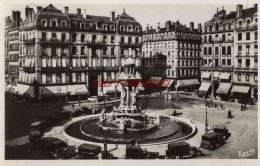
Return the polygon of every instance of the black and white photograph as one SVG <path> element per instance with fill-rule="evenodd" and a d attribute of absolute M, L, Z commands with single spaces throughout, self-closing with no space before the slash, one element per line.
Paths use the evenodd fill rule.
<path fill-rule="evenodd" d="M 187 161 L 191 160 L 200 161 L 211 159 L 242 159 L 258 159 L 258 2 L 249 0 L 229 3 L 223 3 L 216 1 L 197 3 L 143 3 L 139 1 L 135 3 L 108 3 L 100 3 L 93 1 L 89 3 L 76 3 L 65 1 L 23 1 L 2 6 L 4 34 L 3 42 L 4 66 L 2 78 L 4 94 L 3 109 L 3 124 L 4 160 L 71 160 L 75 161 L 94 160 L 146 160 L 167 161 L 172 166 L 176 160 Z"/>

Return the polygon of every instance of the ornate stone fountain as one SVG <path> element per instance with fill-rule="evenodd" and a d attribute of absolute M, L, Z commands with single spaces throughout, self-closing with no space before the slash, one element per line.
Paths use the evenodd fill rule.
<path fill-rule="evenodd" d="M 101 113 L 100 118 L 100 122 L 99 126 L 104 130 L 117 131 L 121 131 L 119 132 L 124 133 L 127 131 L 143 131 L 150 130 L 158 126 L 160 122 L 160 117 L 158 116 L 151 117 L 140 110 L 138 103 L 138 89 L 141 81 L 141 77 L 139 73 L 135 71 L 135 62 L 133 58 L 128 58 L 125 62 L 124 68 L 124 72 L 121 73 L 118 81 L 121 85 L 121 98 L 120 105 L 116 108 L 113 109 L 112 113 L 106 116 L 105 110 Z"/>

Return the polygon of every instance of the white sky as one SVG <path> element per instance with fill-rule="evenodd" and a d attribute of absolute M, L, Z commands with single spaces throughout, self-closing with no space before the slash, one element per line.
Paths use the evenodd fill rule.
<path fill-rule="evenodd" d="M 162 28 L 167 20 L 175 21 L 179 20 L 182 24 L 186 24 L 189 28 L 189 24 L 191 21 L 194 22 L 196 29 L 198 23 L 203 23 L 211 19 L 218 9 L 221 10 L 223 5 L 227 14 L 231 11 L 236 11 L 236 4 L 223 4 L 225 5 L 217 4 L 208 4 L 210 5 L 202 4 L 142 4 L 83 4 L 58 4 L 52 3 L 57 9 L 64 11 L 64 6 L 68 6 L 70 12 L 75 13 L 77 8 L 81 8 L 82 14 L 84 9 L 86 9 L 87 13 L 91 15 L 110 16 L 110 11 L 115 11 L 117 15 L 122 13 L 124 8 L 125 8 L 127 14 L 133 17 L 142 24 L 144 30 L 147 24 L 154 27 L 157 27 L 159 21 Z M 25 16 L 24 12 L 27 5 L 31 7 L 41 6 L 45 7 L 50 4 L 25 3 L 20 5 L 14 5 L 6 7 L 5 15 L 11 15 L 11 10 L 20 10 L 23 19 Z M 253 6 L 253 4 L 242 4 L 244 9 L 248 7 L 249 8 Z"/>

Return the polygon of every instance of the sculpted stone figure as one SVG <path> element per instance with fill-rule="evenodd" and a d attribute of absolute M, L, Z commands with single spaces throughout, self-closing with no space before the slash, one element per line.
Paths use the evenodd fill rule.
<path fill-rule="evenodd" d="M 126 93 L 124 88 L 122 88 L 121 93 L 121 101 L 120 105 L 123 106 L 125 105 L 125 99 Z"/>
<path fill-rule="evenodd" d="M 136 100 L 137 94 L 133 88 L 133 91 L 131 93 L 131 104 L 132 106 L 136 105 L 136 104 L 137 98 Z"/>

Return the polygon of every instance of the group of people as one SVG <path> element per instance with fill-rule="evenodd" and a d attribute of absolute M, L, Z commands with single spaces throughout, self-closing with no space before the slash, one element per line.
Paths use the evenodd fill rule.
<path fill-rule="evenodd" d="M 246 109 L 246 104 L 241 104 L 241 111 L 247 110 Z"/>

